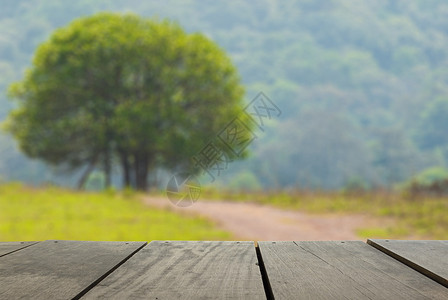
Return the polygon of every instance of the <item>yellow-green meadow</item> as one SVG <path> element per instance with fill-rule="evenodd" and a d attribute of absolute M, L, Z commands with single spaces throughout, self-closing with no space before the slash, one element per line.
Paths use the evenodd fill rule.
<path fill-rule="evenodd" d="M 145 241 L 169 239 L 174 240 L 217 240 L 230 239 L 231 235 L 216 228 L 210 221 L 197 217 L 185 216 L 166 210 L 150 208 L 141 203 L 138 194 L 113 192 L 80 192 L 51 187 L 43 188 L 32 188 L 17 184 L 0 185 L 0 241 L 24 241 L 53 239 L 70 240 Z"/>

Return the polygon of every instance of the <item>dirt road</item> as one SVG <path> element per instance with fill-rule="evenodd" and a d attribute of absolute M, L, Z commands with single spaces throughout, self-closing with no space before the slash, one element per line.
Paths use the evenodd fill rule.
<path fill-rule="evenodd" d="M 367 222 L 370 222 L 364 215 L 313 215 L 295 211 L 290 211 L 252 203 L 221 202 L 200 200 L 190 207 L 185 208 L 175 207 L 167 198 L 145 197 L 144 202 L 148 205 L 165 208 L 181 213 L 200 215 L 212 220 L 221 228 L 234 234 L 237 239 L 246 240 L 299 240 L 303 241 L 310 240 L 357 240 L 361 239 L 355 234 L 356 228 L 367 226 Z"/>

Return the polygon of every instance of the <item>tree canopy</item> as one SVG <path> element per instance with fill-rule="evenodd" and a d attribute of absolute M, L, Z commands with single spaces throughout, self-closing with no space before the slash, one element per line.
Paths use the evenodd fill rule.
<path fill-rule="evenodd" d="M 19 106 L 11 113 L 8 128 L 18 140 L 21 148 L 28 155 L 56 165 L 64 165 L 70 169 L 77 169 L 87 166 L 86 175 L 97 165 L 101 163 L 106 175 L 106 184 L 110 184 L 110 176 L 113 165 L 118 161 L 122 168 L 124 184 L 146 190 L 149 171 L 156 167 L 172 168 L 187 164 L 191 156 L 202 147 L 205 141 L 236 116 L 242 103 L 243 90 L 236 70 L 224 52 L 215 44 L 199 33 L 187 34 L 177 23 L 142 18 L 131 14 L 101 13 L 93 16 L 81 18 L 64 27 L 57 30 L 36 51 L 32 65 L 23 80 L 11 86 L 10 96 L 19 99 Z"/>

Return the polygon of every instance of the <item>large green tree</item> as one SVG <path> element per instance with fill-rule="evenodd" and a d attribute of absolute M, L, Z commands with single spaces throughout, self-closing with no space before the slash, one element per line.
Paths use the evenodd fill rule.
<path fill-rule="evenodd" d="M 10 86 L 10 96 L 19 100 L 18 108 L 13 111 L 9 119 L 8 128 L 18 140 L 21 148 L 26 154 L 55 165 L 63 165 L 73 169 L 86 168 L 79 185 L 96 166 L 101 165 L 106 175 L 106 185 L 110 184 L 110 176 L 113 165 L 118 162 L 122 168 L 124 184 L 146 190 L 148 173 L 153 169 L 160 166 L 173 168 L 186 163 L 206 142 L 237 114 L 242 103 L 243 90 L 236 70 L 224 52 L 210 40 L 198 33 L 188 34 L 178 25 L 171 22 L 146 19 L 133 15 L 103 13 L 79 19 L 53 33 L 49 40 L 38 47 L 32 64 L 23 80 Z"/>

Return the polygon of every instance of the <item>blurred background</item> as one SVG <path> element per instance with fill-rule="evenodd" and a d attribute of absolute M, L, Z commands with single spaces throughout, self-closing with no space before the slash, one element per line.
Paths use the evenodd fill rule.
<path fill-rule="evenodd" d="M 75 19 L 104 11 L 120 13 L 131 12 L 142 16 L 176 21 L 188 33 L 199 32 L 215 42 L 230 58 L 240 75 L 247 103 L 261 91 L 283 111 L 250 146 L 248 158 L 234 163 L 213 183 L 204 187 L 200 199 L 191 208 L 179 209 L 163 198 L 163 192 L 171 173 L 163 168 L 156 168 L 149 174 L 148 183 L 151 195 L 122 188 L 120 167 L 112 166 L 112 187 L 104 191 L 106 177 L 101 167 L 94 168 L 86 180 L 84 193 L 75 190 L 83 168 L 71 172 L 29 157 L 22 153 L 15 138 L 3 130 L 0 135 L 0 240 L 78 239 L 93 240 L 210 239 L 337 239 L 374 237 L 448 239 L 448 2 L 441 0 L 404 0 L 352 1 L 346 0 L 248 1 L 92 1 L 58 2 L 50 0 L 28 1 L 0 0 L 0 120 L 4 121 L 17 104 L 7 98 L 8 87 L 14 82 L 22 80 L 38 46 L 49 38 L 54 30 L 66 26 Z M 267 229 L 260 229 L 260 217 L 275 220 L 265 225 L 273 231 L 266 236 Z"/>

